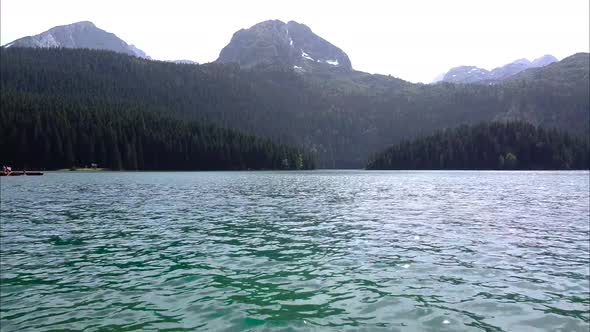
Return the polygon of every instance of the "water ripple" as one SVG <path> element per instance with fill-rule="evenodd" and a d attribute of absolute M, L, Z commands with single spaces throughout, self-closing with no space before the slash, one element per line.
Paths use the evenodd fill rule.
<path fill-rule="evenodd" d="M 587 331 L 590 327 L 590 277 L 589 172 L 397 172 L 317 171 L 305 172 L 100 173 L 50 173 L 42 177 L 1 178 L 0 213 L 0 329 L 4 331 L 207 330 L 226 331 L 244 330 L 499 331 Z"/>

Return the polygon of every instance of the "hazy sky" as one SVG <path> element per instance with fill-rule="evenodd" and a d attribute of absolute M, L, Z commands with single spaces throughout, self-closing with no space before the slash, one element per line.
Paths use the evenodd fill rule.
<path fill-rule="evenodd" d="M 54 26 L 88 20 L 94 22 L 98 27 L 115 34 L 130 44 L 134 44 L 156 60 L 189 59 L 203 63 L 215 60 L 234 32 L 267 19 L 293 20 L 306 24 L 317 34 L 344 50 L 348 54 L 355 69 L 375 73 L 388 74 L 415 82 L 429 82 L 437 75 L 457 65 L 474 65 L 490 69 L 523 57 L 531 59 L 550 53 L 560 59 L 577 52 L 588 52 L 590 48 L 589 0 L 482 0 L 342 1 L 299 0 L 295 1 L 261 0 L 235 1 L 222 0 L 206 1 L 144 0 L 140 1 L 108 0 L 1 0 L 0 43 L 4 44 L 21 37 L 40 33 Z"/>

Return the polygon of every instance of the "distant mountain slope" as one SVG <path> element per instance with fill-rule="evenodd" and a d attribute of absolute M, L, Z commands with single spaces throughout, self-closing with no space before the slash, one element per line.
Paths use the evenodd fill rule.
<path fill-rule="evenodd" d="M 536 59 L 531 62 L 531 67 L 535 68 L 538 67 L 543 67 L 552 63 L 557 62 L 558 62 L 558 59 L 551 55 L 545 55 L 541 57 Z"/>
<path fill-rule="evenodd" d="M 453 68 L 446 73 L 441 80 L 432 83 L 443 81 L 443 82 L 460 83 L 476 83 L 480 82 L 485 83 L 496 83 L 506 79 L 520 72 L 530 68 L 542 67 L 559 60 L 550 55 L 545 55 L 531 62 L 526 59 L 519 59 L 506 65 L 494 69 L 490 71 L 473 66 L 462 66 Z"/>
<path fill-rule="evenodd" d="M 248 29 L 241 29 L 234 34 L 229 44 L 223 48 L 217 61 L 221 63 L 236 63 L 246 68 L 261 64 L 266 65 L 280 65 L 287 66 L 301 72 L 310 72 L 317 68 L 332 68 L 347 71 L 352 71 L 351 62 L 346 54 L 342 50 L 315 34 L 306 25 L 291 21 L 287 23 L 277 20 L 272 20 L 259 23 Z"/>
<path fill-rule="evenodd" d="M 590 53 L 578 53 L 555 63 L 539 68 L 530 68 L 506 79 L 501 85 L 508 91 L 528 96 L 520 105 L 514 105 L 497 117 L 498 120 L 505 120 L 509 121 L 520 120 L 547 127 L 555 127 L 579 134 L 588 139 L 590 134 Z M 544 114 L 543 119 L 539 118 L 539 114 Z"/>
<path fill-rule="evenodd" d="M 438 82 L 465 83 L 472 83 L 484 80 L 488 78 L 490 74 L 488 70 L 480 68 L 473 66 L 462 66 L 453 68 L 443 76 L 443 78 Z"/>
<path fill-rule="evenodd" d="M 529 68 L 531 68 L 532 64 L 528 59 L 519 59 L 501 67 L 496 68 L 491 71 L 487 80 L 491 80 L 500 81 L 518 73 Z"/>
<path fill-rule="evenodd" d="M 62 98 L 83 106 L 96 100 L 112 103 L 134 103 L 138 108 L 153 109 L 184 120 L 204 119 L 215 124 L 270 138 L 279 142 L 297 145 L 317 154 L 320 167 L 363 167 L 368 156 L 402 140 L 428 135 L 437 130 L 488 121 L 526 121 L 538 126 L 559 128 L 588 139 L 590 119 L 590 104 L 587 54 L 579 54 L 546 67 L 529 69 L 498 85 L 440 83 L 434 85 L 414 84 L 383 75 L 372 75 L 355 71 L 337 73 L 317 67 L 303 76 L 287 65 L 241 67 L 236 64 L 181 65 L 167 62 L 151 61 L 105 51 L 69 49 L 3 48 L 0 52 L 0 83 L 4 91 Z"/>
<path fill-rule="evenodd" d="M 16 40 L 3 46 L 4 48 L 13 47 L 52 48 L 82 48 L 108 50 L 116 52 L 145 58 L 149 58 L 146 53 L 134 46 L 128 44 L 114 34 L 105 31 L 96 27 L 92 22 L 83 21 L 67 25 L 57 26 L 37 35 L 24 37 Z"/>
<path fill-rule="evenodd" d="M 557 86 L 566 85 L 574 85 L 588 83 L 590 72 L 590 53 L 577 53 L 557 62 L 551 63 L 541 68 L 534 68 L 523 71 L 509 78 L 507 82 L 523 80 L 549 83 Z"/>

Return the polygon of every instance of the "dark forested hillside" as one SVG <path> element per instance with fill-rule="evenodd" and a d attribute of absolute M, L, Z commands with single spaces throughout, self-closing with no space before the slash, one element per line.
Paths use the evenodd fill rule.
<path fill-rule="evenodd" d="M 367 169 L 407 169 L 416 170 L 439 169 L 584 169 L 590 169 L 590 149 L 587 141 L 572 137 L 566 133 L 553 130 L 545 130 L 526 123 L 518 122 L 514 123 L 500 123 L 482 124 L 474 126 L 462 126 L 458 128 L 439 132 L 430 136 L 400 143 L 375 156 L 367 165 Z"/>
<path fill-rule="evenodd" d="M 261 139 L 228 130 L 175 119 L 168 115 L 137 106 L 136 103 L 117 103 L 96 99 L 85 99 L 41 96 L 3 91 L 0 95 L 0 162 L 16 167 L 55 169 L 89 165 L 95 163 L 104 168 L 134 170 L 230 170 L 253 169 L 309 169 L 314 167 L 313 158 L 299 149 L 271 143 L 268 139 Z"/>
<path fill-rule="evenodd" d="M 554 127 L 569 131 L 575 135 L 588 135 L 589 117 L 588 75 L 574 75 L 571 80 L 552 79 L 553 74 L 542 75 L 542 81 L 526 77 L 495 86 L 442 84 L 433 85 L 413 84 L 394 78 L 357 72 L 316 71 L 312 74 L 297 74 L 292 68 L 272 66 L 241 69 L 235 64 L 186 65 L 146 60 L 106 51 L 75 49 L 25 49 L 12 47 L 0 50 L 0 81 L 3 90 L 70 99 L 74 98 L 83 106 L 90 100 L 129 104 L 138 109 L 147 108 L 181 119 L 195 119 L 269 138 L 279 142 L 300 146 L 318 155 L 319 167 L 362 167 L 369 156 L 401 140 L 430 134 L 439 129 L 496 120 L 521 120 L 545 127 Z M 582 59 L 574 70 L 578 73 L 588 72 L 587 53 L 574 56 Z M 558 62 L 547 67 L 559 71 L 561 67 Z"/>

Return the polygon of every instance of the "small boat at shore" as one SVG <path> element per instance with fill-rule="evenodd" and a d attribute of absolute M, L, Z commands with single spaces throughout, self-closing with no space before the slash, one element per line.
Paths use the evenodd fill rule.
<path fill-rule="evenodd" d="M 0 171 L 0 176 L 40 176 L 44 174 L 43 172 L 37 171 L 12 171 L 8 172 L 4 171 Z"/>

